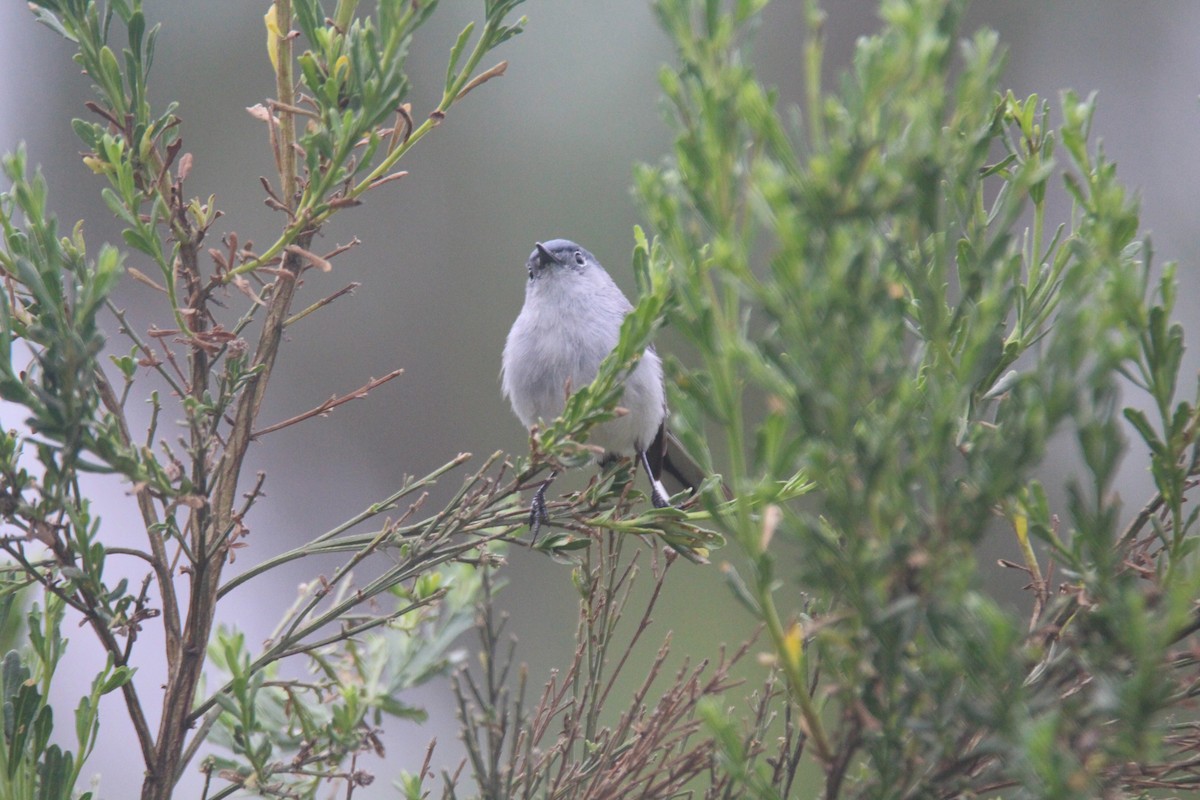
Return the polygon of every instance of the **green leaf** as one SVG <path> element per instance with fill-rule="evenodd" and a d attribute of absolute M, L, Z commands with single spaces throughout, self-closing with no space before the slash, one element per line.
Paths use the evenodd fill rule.
<path fill-rule="evenodd" d="M 1168 454 L 1165 446 L 1149 422 L 1144 412 L 1134 408 L 1124 408 L 1123 413 L 1124 417 L 1130 422 L 1144 441 L 1157 456 L 1163 457 Z"/>
<path fill-rule="evenodd" d="M 734 566 L 724 561 L 721 565 L 721 573 L 734 596 L 749 612 L 756 616 L 761 616 L 762 612 L 761 606 Z"/>
<path fill-rule="evenodd" d="M 455 71 L 468 43 L 475 26 L 474 22 L 469 22 L 459 34 L 451 50 L 448 63 L 445 83 L 446 91 L 451 92 L 459 77 L 458 73 Z"/>
<path fill-rule="evenodd" d="M 44 758 L 38 766 L 39 783 L 37 796 L 38 800 L 67 800 L 71 797 L 72 781 L 74 774 L 74 759 L 70 753 L 65 753 L 56 745 L 52 745 L 46 753 Z"/>
<path fill-rule="evenodd" d="M 110 674 L 106 677 L 100 688 L 100 695 L 105 695 L 128 684 L 136 672 L 136 669 L 126 666 L 121 666 L 113 669 Z"/>

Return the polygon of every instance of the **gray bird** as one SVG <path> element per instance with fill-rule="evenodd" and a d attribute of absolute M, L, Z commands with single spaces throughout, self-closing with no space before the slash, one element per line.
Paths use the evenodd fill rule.
<path fill-rule="evenodd" d="M 602 361 L 617 345 L 621 324 L 633 306 L 591 253 L 570 240 L 557 239 L 537 244 L 527 261 L 528 279 L 524 304 L 507 338 L 502 357 L 502 389 L 523 425 L 529 428 L 540 420 L 553 420 L 563 412 L 567 388 L 576 389 L 592 382 Z M 651 500 L 656 507 L 667 507 L 669 496 L 661 481 L 664 471 L 692 492 L 700 483 L 690 466 L 680 469 L 667 453 L 666 407 L 661 360 L 650 347 L 627 378 L 620 404 L 628 413 L 593 427 L 589 441 L 603 448 L 604 454 L 598 459 L 602 466 L 620 457 L 638 458 L 651 480 Z M 535 491 L 529 522 L 535 541 L 541 524 L 546 521 L 545 493 L 556 472 Z"/>

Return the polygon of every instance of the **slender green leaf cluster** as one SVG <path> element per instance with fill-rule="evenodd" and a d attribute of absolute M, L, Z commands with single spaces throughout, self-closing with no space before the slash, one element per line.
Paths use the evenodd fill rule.
<path fill-rule="evenodd" d="M 79 226 L 70 237 L 58 237 L 57 220 L 47 207 L 46 184 L 40 173 L 29 178 L 23 149 L 2 161 L 11 188 L 0 195 L 0 275 L 7 285 L 0 298 L 0 398 L 25 409 L 27 434 L 11 431 L 0 434 L 0 517 L 23 537 L 44 547 L 60 562 L 61 590 L 86 593 L 88 600 L 74 599 L 73 607 L 84 605 L 105 625 L 119 630 L 135 621 L 141 601 L 124 579 L 111 586 L 105 580 L 106 548 L 99 535 L 99 522 L 79 486 L 80 472 L 118 472 L 136 481 L 163 477 L 123 440 L 116 418 L 102 411 L 96 373 L 105 340 L 97 316 L 122 273 L 120 252 L 104 245 L 95 260 L 89 260 Z M 25 579 L 50 585 L 51 573 L 32 566 L 31 557 L 12 537 L 6 537 L 3 549 L 30 571 Z M 27 449 L 34 451 L 36 468 L 25 455 Z"/>
<path fill-rule="evenodd" d="M 404 100 L 410 85 L 403 68 L 413 34 L 434 12 L 438 0 L 384 0 L 378 4 L 375 21 L 356 15 L 358 0 L 340 0 L 333 17 L 326 17 L 319 0 L 296 0 L 296 24 L 311 47 L 298 57 L 305 101 L 321 124 L 309 126 L 299 140 L 307 175 L 294 217 L 303 226 L 317 224 L 342 206 L 354 204 L 364 191 L 399 174 L 388 174 L 405 151 L 442 120 L 455 101 L 490 78 L 503 74 L 505 62 L 476 75 L 476 70 L 482 57 L 523 30 L 525 18 L 509 24 L 506 19 L 523 0 L 491 0 L 485 3 L 485 22 L 472 48 L 468 49 L 475 24 L 466 25 L 451 50 L 442 100 L 426 120 L 417 127 Z M 380 126 L 393 114 L 397 117 L 393 128 L 385 129 Z"/>
<path fill-rule="evenodd" d="M 738 504 L 719 518 L 748 558 L 749 577 L 727 570 L 738 595 L 766 624 L 825 778 L 825 796 L 956 796 L 1016 784 L 1035 795 L 1089 797 L 1151 785 L 1163 775 L 1189 786 L 1185 765 L 1200 742 L 1163 722 L 1163 711 L 1187 707 L 1188 683 L 1168 648 L 1194 628 L 1189 615 L 1197 586 L 1187 561 L 1195 518 L 1180 507 L 1196 473 L 1196 405 L 1175 400 L 1183 332 L 1168 322 L 1175 288 L 1171 270 L 1154 286 L 1148 244 L 1138 239 L 1138 207 L 1117 181 L 1114 166 L 1087 146 L 1094 103 L 1066 93 L 1057 131 L 1042 100 L 1001 94 L 998 38 L 987 31 L 958 42 L 963 3 L 943 0 L 884 0 L 881 31 L 858 42 L 852 69 L 834 94 L 820 88 L 821 13 L 810 3 L 804 130 L 790 128 L 744 58 L 742 42 L 760 4 L 659 0 L 655 10 L 677 47 L 679 67 L 662 72 L 662 85 L 679 133 L 673 158 L 666 166 L 638 170 L 637 188 L 658 238 L 672 287 L 667 319 L 697 347 L 698 368 L 672 364 L 679 390 L 672 400 L 684 438 L 702 451 L 703 431 L 722 439 Z M 1159 418 L 1125 412 L 1150 445 L 1158 495 L 1123 537 L 1112 481 L 1124 447 L 1117 388 L 1123 374 L 1148 391 Z M 1033 591 L 1030 620 L 1004 612 L 986 595 L 973 547 L 1000 524 L 1011 528 Z M 1069 500 L 1056 510 L 1034 478 L 1060 430 L 1079 452 L 1083 474 L 1061 484 Z M 799 581 L 812 615 L 800 615 L 796 592 L 778 585 L 774 541 L 784 536 L 800 547 Z M 771 489 L 799 474 L 813 480 L 816 501 L 803 507 L 771 497 Z M 1063 591 L 1054 593 L 1029 537 L 1045 542 Z M 1048 235 L 1048 221 L 1060 213 L 1066 220 Z M 1157 536 L 1139 535 L 1150 520 Z"/>
<path fill-rule="evenodd" d="M 225 713 L 218 715 L 209 740 L 231 754 L 208 756 L 202 768 L 210 775 L 221 774 L 230 784 L 213 798 L 246 788 L 270 796 L 314 796 L 330 779 L 341 778 L 351 787 L 371 783 L 371 773 L 353 767 L 360 752 L 383 756 L 380 733 L 386 717 L 423 722 L 427 713 L 400 700 L 403 693 L 443 673 L 456 658 L 450 648 L 473 621 L 480 580 L 474 568 L 459 564 L 422 575 L 411 590 L 397 586 L 390 592 L 395 611 L 379 634 L 307 651 L 309 677 L 300 681 L 281 680 L 275 662 L 264 668 L 256 664 L 241 632 L 220 629 L 209 651 L 214 668 L 228 678 L 227 689 L 214 696 Z"/>
<path fill-rule="evenodd" d="M 300 139 L 310 180 L 309 194 L 321 198 L 330 186 L 335 186 L 371 167 L 378 147 L 384 140 L 377 128 L 395 113 L 406 97 L 410 83 L 402 68 L 414 32 L 429 18 L 436 6 L 436 1 L 412 3 L 391 1 L 378 4 L 378 23 L 355 15 L 356 2 L 341 2 L 330 20 L 317 0 L 302 0 L 295 4 L 296 24 L 312 48 L 298 57 L 302 80 L 316 107 L 321 124 L 310 127 Z M 361 157 L 351 160 L 351 155 L 365 136 L 369 140 Z"/>
<path fill-rule="evenodd" d="M 74 717 L 76 751 L 71 752 L 50 741 L 54 726 L 54 710 L 48 701 L 51 683 L 65 653 L 68 641 L 60 633 L 67 605 L 51 597 L 44 610 L 34 603 L 27 616 L 28 641 L 21 651 L 10 650 L 0 662 L 0 695 L 3 705 L 3 741 L 0 747 L 0 793 L 5 797 L 45 800 L 91 800 L 93 792 L 80 792 L 77 787 L 84 763 L 96 743 L 99 730 L 99 704 L 101 697 L 119 688 L 132 677 L 132 669 L 114 666 L 111 661 L 93 680 L 90 693 L 80 699 Z M 21 613 L 16 592 L 7 592 L 0 601 L 0 625 L 9 626 Z"/>
<path fill-rule="evenodd" d="M 147 30 L 141 0 L 111 0 L 102 5 L 91 0 L 36 0 L 29 5 L 35 17 L 63 37 L 80 47 L 74 59 L 93 78 L 96 91 L 105 101 L 113 103 L 113 111 L 121 115 L 132 114 L 142 124 L 148 122 L 149 108 L 146 95 L 146 77 L 153 62 L 156 42 L 160 27 L 156 25 Z M 121 61 L 108 42 L 114 15 L 124 24 L 128 46 L 121 51 Z"/>
<path fill-rule="evenodd" d="M 114 0 L 103 5 L 91 0 L 47 0 L 30 4 L 36 19 L 78 46 L 75 59 L 91 79 L 98 99 L 87 106 L 102 122 L 74 119 L 71 126 L 87 148 L 83 161 L 95 173 L 105 176 L 109 185 L 100 192 L 108 209 L 126 226 L 122 233 L 126 245 L 151 258 L 171 296 L 176 323 L 184 326 L 171 270 L 179 242 L 167 242 L 159 229 L 185 233 L 185 220 L 172 218 L 171 202 L 167 192 L 171 176 L 168 171 L 182 147 L 176 103 L 169 103 L 162 112 L 154 112 L 146 92 L 160 26 L 147 27 L 141 1 Z M 215 220 L 215 209 L 196 203 L 187 209 L 191 222 L 203 231 Z M 120 59 L 110 43 L 114 16 L 121 22 L 127 45 L 120 49 Z"/>
<path fill-rule="evenodd" d="M 105 458 L 119 455 L 101 421 L 96 419 L 97 399 L 93 374 L 105 339 L 96 317 L 122 273 L 120 252 L 109 246 L 102 247 L 96 260 L 88 261 L 81 231 L 77 228 L 71 237 L 59 238 L 57 221 L 47 206 L 46 184 L 40 173 L 29 178 L 23 149 L 3 160 L 3 169 L 11 188 L 0 196 L 0 227 L 4 236 L 0 248 L 0 269 L 21 291 L 0 297 L 0 398 L 29 409 L 28 427 L 46 440 L 44 446 L 57 450 L 55 472 L 76 467 L 82 453 Z M 32 356 L 31 369 L 13 366 Z M 14 351 L 15 341 L 22 341 L 27 349 Z"/>

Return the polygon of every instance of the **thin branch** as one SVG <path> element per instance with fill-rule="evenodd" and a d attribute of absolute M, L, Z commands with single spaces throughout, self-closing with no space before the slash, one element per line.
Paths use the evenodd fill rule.
<path fill-rule="evenodd" d="M 113 547 L 106 547 L 104 552 L 108 555 L 126 555 L 141 559 L 152 565 L 156 566 L 156 562 L 153 556 L 141 550 L 135 548 Z"/>
<path fill-rule="evenodd" d="M 288 419 L 255 431 L 251 435 L 251 439 L 255 439 L 261 436 L 298 423 L 316 416 L 326 416 L 335 408 L 348 402 L 366 397 L 368 393 L 379 386 L 389 382 L 403 373 L 403 369 L 397 369 L 379 379 L 373 379 L 363 386 L 346 395 L 339 397 L 335 395 L 317 407 Z"/>
<path fill-rule="evenodd" d="M 444 474 L 458 467 L 470 458 L 470 454 L 462 454 L 420 479 L 407 481 L 401 488 L 385 499 L 373 504 L 362 511 L 298 548 L 269 558 L 243 573 L 232 578 L 220 588 L 218 598 L 222 597 L 257 575 L 289 562 L 321 551 L 320 545 L 334 539 L 357 525 L 395 508 L 398 501 L 415 492 L 433 484 Z M 369 538 L 336 549 L 338 550 L 357 549 L 368 542 Z M 403 535 L 404 529 L 397 529 L 397 535 Z"/>
<path fill-rule="evenodd" d="M 1153 516 L 1165 505 L 1166 501 L 1162 493 L 1156 493 L 1143 507 L 1118 538 L 1116 544 L 1118 548 L 1125 546 L 1134 540 Z M 1188 477 L 1200 476 L 1200 443 L 1192 446 L 1192 454 L 1187 472 Z"/>
<path fill-rule="evenodd" d="M 286 104 L 277 100 L 268 99 L 267 103 L 272 109 L 277 110 L 285 111 L 289 113 L 314 119 L 320 119 L 320 116 L 314 112 L 299 106 L 292 104 Z"/>
<path fill-rule="evenodd" d="M 169 663 L 173 661 L 173 656 L 178 650 L 181 634 L 181 624 L 179 608 L 164 539 L 159 531 L 160 521 L 149 486 L 134 486 L 134 493 L 150 545 L 152 556 L 149 560 L 153 567 L 162 598 L 165 642 Z M 119 435 L 124 446 L 133 448 L 132 441 L 123 410 L 111 385 L 101 370 L 96 370 L 96 383 L 101 401 L 117 422 Z"/>
<path fill-rule="evenodd" d="M 361 284 L 358 282 L 352 282 L 341 289 L 309 306 L 303 310 L 289 317 L 284 323 L 285 329 L 294 323 L 345 295 L 353 293 Z"/>
<path fill-rule="evenodd" d="M 79 598 L 66 593 L 57 582 L 49 578 L 29 563 L 21 550 L 1 541 L 0 546 L 20 563 L 25 573 L 35 579 L 48 591 L 52 593 L 82 615 L 91 627 L 107 653 L 111 655 L 115 665 L 126 666 L 125 653 L 105 621 L 96 611 L 95 600 L 81 589 L 77 590 Z M 121 687 L 129 716 L 135 730 L 145 763 L 149 764 L 154 752 L 154 738 L 151 733 L 133 681 L 126 681 Z"/>
<path fill-rule="evenodd" d="M 166 370 L 150 348 L 134 331 L 126 319 L 125 311 L 117 308 L 111 300 L 106 297 L 105 305 L 116 318 L 119 325 L 118 330 L 130 339 L 142 354 L 143 358 L 142 364 L 152 367 L 167 383 L 178 397 L 183 397 L 185 393 L 182 384 L 178 383 L 173 375 Z"/>

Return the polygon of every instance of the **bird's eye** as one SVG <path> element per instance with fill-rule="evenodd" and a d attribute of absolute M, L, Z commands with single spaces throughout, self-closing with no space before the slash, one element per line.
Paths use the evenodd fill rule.
<path fill-rule="evenodd" d="M 574 252 L 574 259 L 576 264 L 580 266 L 584 266 L 586 261 L 582 252 L 578 250 Z"/>

